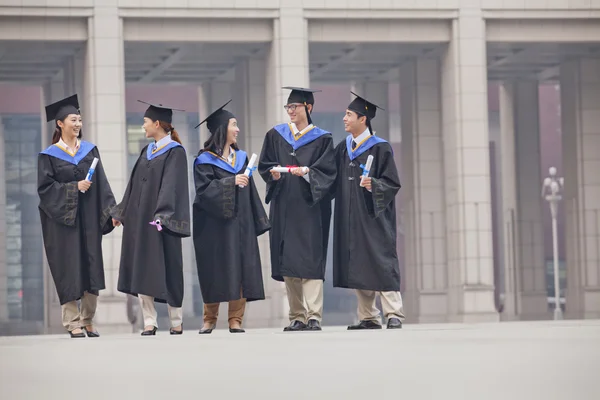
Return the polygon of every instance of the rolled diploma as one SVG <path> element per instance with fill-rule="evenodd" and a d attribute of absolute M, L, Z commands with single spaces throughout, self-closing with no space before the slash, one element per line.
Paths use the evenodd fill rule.
<path fill-rule="evenodd" d="M 297 167 L 273 167 L 272 170 L 276 172 L 283 173 L 291 173 L 291 169 L 295 168 L 299 168 Z M 307 167 L 300 167 L 303 168 L 303 171 L 306 172 Z"/>
<path fill-rule="evenodd" d="M 244 175 L 249 177 L 253 168 L 257 158 L 257 154 L 253 153 L 248 164 L 244 173 Z M 243 185 L 239 185 L 240 188 L 242 188 L 245 186 Z"/>
<path fill-rule="evenodd" d="M 367 159 L 365 168 L 362 173 L 360 185 L 361 185 L 362 187 L 364 178 L 368 177 L 372 165 L 373 159 L 373 155 L 369 155 Z"/>
<path fill-rule="evenodd" d="M 94 158 L 92 163 L 89 169 L 85 180 L 92 182 L 91 181 L 91 180 L 98 162 L 99 160 L 98 158 Z M 86 192 L 82 190 L 80 192 L 84 193 Z"/>

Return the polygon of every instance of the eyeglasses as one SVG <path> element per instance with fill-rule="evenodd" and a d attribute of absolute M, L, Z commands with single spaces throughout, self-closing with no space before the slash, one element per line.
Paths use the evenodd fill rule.
<path fill-rule="evenodd" d="M 291 111 L 294 112 L 298 106 L 305 106 L 302 104 L 290 104 L 288 105 L 284 105 L 284 109 L 287 111 Z"/>

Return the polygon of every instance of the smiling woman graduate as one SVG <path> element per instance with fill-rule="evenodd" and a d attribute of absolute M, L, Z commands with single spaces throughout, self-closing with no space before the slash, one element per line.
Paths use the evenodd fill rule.
<path fill-rule="evenodd" d="M 270 224 L 259 197 L 252 175 L 248 177 L 243 174 L 249 161 L 246 153 L 237 147 L 237 138 L 239 130 L 235 116 L 224 108 L 230 100 L 198 125 L 206 122 L 211 135 L 200 152 L 194 163 L 194 172 L 196 195 L 193 207 L 194 230 L 193 235 L 199 279 L 204 303 L 204 325 L 199 334 L 210 334 L 216 325 L 220 302 L 229 302 L 228 315 L 230 333 L 243 333 L 242 324 L 246 301 L 264 300 L 265 296 L 263 284 L 262 269 L 257 238 L 270 229 Z"/>
<path fill-rule="evenodd" d="M 171 325 L 170 334 L 179 334 L 183 333 L 182 322 L 182 304 L 184 293 L 182 243 L 182 237 L 190 237 L 190 218 L 187 164 L 186 153 L 172 124 L 172 108 L 146 103 L 150 105 L 145 113 L 143 127 L 147 137 L 155 140 L 143 149 L 134 167 L 122 202 L 111 211 L 115 225 L 122 223 L 124 227 L 118 283 L 118 291 L 139 297 L 144 318 L 144 327 L 143 336 L 155 335 L 157 328 L 157 315 L 154 302 L 167 303 Z"/>
<path fill-rule="evenodd" d="M 98 332 L 94 330 L 92 322 L 95 313 L 99 291 L 105 288 L 105 282 L 101 244 L 103 235 L 113 231 L 109 211 L 115 204 L 114 196 L 103 169 L 102 162 L 98 161 L 90 182 L 85 178 L 96 157 L 100 161 L 99 151 L 94 144 L 82 140 L 81 121 L 77 94 L 46 107 L 47 122 L 55 120 L 56 127 L 52 139 L 52 144 L 38 155 L 38 181 L 39 209 L 46 255 L 62 309 L 62 322 L 72 337 L 99 337 Z M 78 310 L 77 300 L 81 300 L 81 310 Z"/>

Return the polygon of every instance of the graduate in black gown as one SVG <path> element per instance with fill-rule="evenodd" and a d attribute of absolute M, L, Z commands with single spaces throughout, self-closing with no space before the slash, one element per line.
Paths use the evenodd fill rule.
<path fill-rule="evenodd" d="M 116 226 L 122 223 L 124 227 L 118 283 L 118 291 L 139 297 L 144 318 L 144 327 L 143 336 L 155 336 L 157 329 L 157 315 L 154 302 L 167 303 L 172 334 L 182 334 L 182 305 L 184 294 L 182 246 L 182 238 L 190 236 L 190 216 L 187 157 L 178 135 L 172 124 L 172 109 L 159 105 L 150 104 L 145 113 L 143 127 L 147 137 L 155 140 L 143 149 L 132 171 L 122 202 L 111 211 Z"/>
<path fill-rule="evenodd" d="M 251 169 L 249 177 L 244 174 L 250 160 L 246 153 L 238 148 L 237 141 L 239 130 L 235 116 L 224 108 L 230 100 L 197 126 L 205 122 L 211 135 L 194 161 L 194 176 L 196 195 L 193 207 L 193 236 L 199 281 L 204 303 L 204 324 L 199 334 L 210 334 L 216 325 L 220 302 L 228 302 L 228 312 L 229 332 L 234 333 L 243 333 L 242 324 L 246 301 L 265 300 L 261 262 L 257 237 L 270 230 L 270 224 L 257 191 Z"/>
<path fill-rule="evenodd" d="M 329 194 L 336 175 L 332 134 L 313 125 L 310 117 L 314 104 L 314 89 L 288 87 L 291 91 L 285 108 L 290 118 L 290 123 L 278 125 L 267 132 L 262 148 L 258 170 L 267 184 L 266 203 L 270 205 L 270 217 L 272 226 L 270 237 L 272 279 L 285 282 L 290 310 L 289 316 L 290 324 L 283 331 L 321 330 L 323 302 L 323 292 L 331 212 L 331 200 Z M 289 173 L 273 172 L 272 167 L 289 167 Z"/>
<path fill-rule="evenodd" d="M 105 174 L 97 147 L 93 144 L 82 140 L 82 123 L 76 94 L 46 107 L 47 122 L 54 120 L 56 125 L 51 145 L 38 155 L 38 192 L 40 200 L 39 207 L 43 239 L 47 258 L 62 310 L 62 322 L 72 337 L 99 337 L 93 325 L 99 291 L 106 288 L 101 244 L 103 235 L 111 232 L 113 227 L 109 212 L 115 204 L 114 196 Z M 88 172 L 96 157 L 98 161 L 90 181 L 86 180 Z M 76 300 L 81 300 L 80 310 Z"/>
<path fill-rule="evenodd" d="M 334 249 L 333 256 L 334 260 L 333 283 L 334 287 L 357 289 L 359 324 L 348 326 L 349 330 L 362 329 L 381 329 L 379 310 L 375 306 L 376 294 L 380 293 L 383 313 L 388 322 L 387 329 L 401 328 L 404 318 L 402 300 L 400 293 L 400 276 L 398 258 L 396 248 L 396 222 L 395 197 L 400 188 L 400 182 L 391 146 L 388 142 L 374 134 L 371 128 L 371 120 L 375 117 L 377 106 L 371 102 L 353 93 L 357 97 L 350 103 L 343 119 L 346 131 L 351 134 L 336 146 L 335 155 L 338 172 L 335 188 Z M 361 179 L 369 155 L 373 156 L 373 162 L 367 178 Z"/>

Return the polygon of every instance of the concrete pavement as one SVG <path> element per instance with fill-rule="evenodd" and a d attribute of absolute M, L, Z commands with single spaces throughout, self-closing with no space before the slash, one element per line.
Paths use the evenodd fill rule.
<path fill-rule="evenodd" d="M 231 334 L 224 330 L 215 331 L 212 335 L 200 335 L 190 329 L 180 336 L 171 336 L 163 329 L 154 337 L 142 337 L 137 334 L 104 336 L 100 338 L 71 339 L 66 335 L 11 337 L 0 337 L 0 399 L 116 399 L 350 399 L 482 399 L 600 400 L 600 321 L 541 322 L 508 322 L 492 324 L 459 324 L 407 325 L 400 331 L 349 332 L 343 327 L 327 327 L 321 332 L 283 333 L 280 329 L 250 330 L 245 334 Z"/>

